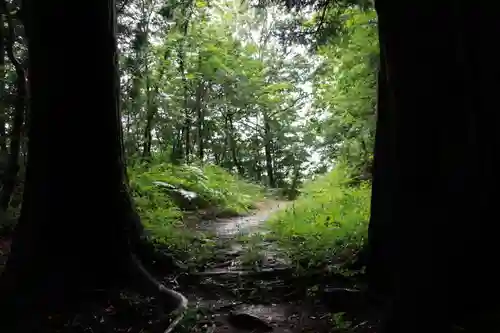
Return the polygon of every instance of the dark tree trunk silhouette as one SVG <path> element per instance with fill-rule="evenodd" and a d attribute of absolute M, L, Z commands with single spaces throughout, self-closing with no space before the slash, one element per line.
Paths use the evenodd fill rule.
<path fill-rule="evenodd" d="M 4 21 L 3 12 L 0 12 L 0 153 L 4 153 L 7 151 L 6 136 L 6 109 L 4 100 L 5 98 L 5 44 Z"/>
<path fill-rule="evenodd" d="M 387 85 L 386 61 L 385 52 L 382 46 L 380 53 L 380 67 L 378 75 L 378 108 L 373 179 L 372 186 L 371 219 L 369 227 L 368 260 L 367 273 L 371 276 L 372 290 L 378 294 L 389 295 L 394 284 L 391 278 L 394 262 L 392 257 L 395 253 L 392 241 L 395 237 L 390 237 L 391 227 L 394 223 L 391 215 L 392 205 L 396 183 L 394 168 L 397 164 L 397 157 L 395 153 L 395 127 L 394 122 L 395 116 L 388 104 L 390 91 Z M 384 46 L 383 35 L 380 34 L 380 44 Z"/>
<path fill-rule="evenodd" d="M 500 26 L 495 18 L 495 10 L 486 6 L 486 2 L 466 4 L 462 2 L 428 7 L 422 3 L 378 0 L 376 4 L 379 22 L 382 67 L 380 77 L 377 134 L 376 138 L 370 243 L 371 256 L 368 267 L 371 287 L 389 296 L 392 305 L 382 333 L 450 332 L 453 323 L 457 323 L 473 332 L 494 332 L 499 326 L 490 326 L 499 313 L 499 271 L 494 264 L 498 256 L 497 235 L 492 228 L 498 222 L 489 215 L 497 211 L 497 189 L 499 185 L 497 156 L 500 146 L 497 129 L 500 119 L 496 98 L 500 87 L 499 70 L 488 62 L 489 44 L 500 33 Z"/>
<path fill-rule="evenodd" d="M 227 136 L 226 143 L 227 141 L 231 153 L 232 163 L 232 167 L 236 167 L 239 175 L 243 176 L 245 171 L 238 158 L 237 145 L 236 141 L 234 137 L 235 133 L 233 122 L 233 113 L 229 113 L 225 116 L 226 138 Z"/>
<path fill-rule="evenodd" d="M 183 140 L 182 129 L 178 129 L 174 135 L 175 135 L 172 145 L 171 155 L 171 159 L 172 163 L 177 165 L 182 163 L 183 157 L 184 156 L 183 145 L 182 146 Z"/>
<path fill-rule="evenodd" d="M 151 80 L 149 71 L 148 66 L 146 60 L 146 79 L 145 77 L 146 85 L 146 107 L 147 113 L 146 122 L 144 130 L 143 138 L 142 161 L 147 161 L 151 158 L 152 137 L 153 123 L 156 111 L 156 106 L 154 102 L 153 104 L 152 98 L 152 94 L 150 84 L 150 80 Z"/>
<path fill-rule="evenodd" d="M 24 2 L 26 32 L 29 43 L 30 103 L 29 154 L 21 215 L 14 235 L 10 256 L 0 280 L 1 332 L 30 332 L 42 325 L 49 313 L 75 310 L 98 289 L 111 291 L 123 288 L 132 288 L 144 294 L 162 296 L 167 311 L 186 305 L 181 296 L 165 288 L 146 271 L 137 256 L 144 252 L 140 244 L 142 227 L 129 194 L 123 158 L 123 143 L 119 105 L 119 87 L 115 27 L 115 0 L 85 2 L 85 6 L 75 6 L 71 3 L 51 0 L 42 2 L 32 0 Z M 71 34 L 70 38 L 56 38 L 55 32 L 62 28 Z M 89 99 L 89 89 L 93 97 Z"/>
<path fill-rule="evenodd" d="M 274 172 L 273 158 L 272 151 L 272 136 L 270 123 L 270 119 L 266 111 L 263 116 L 264 120 L 264 143 L 265 153 L 266 169 L 268 181 L 268 186 L 272 188 L 276 187 L 276 182 Z"/>
<path fill-rule="evenodd" d="M 26 100 L 27 94 L 25 71 L 22 65 L 15 56 L 13 51 L 14 37 L 14 29 L 13 22 L 7 9 L 6 2 L 1 0 L 0 5 L 1 12 L 4 12 L 8 23 L 8 30 L 5 47 L 9 59 L 14 67 L 16 74 L 16 95 L 14 107 L 14 113 L 12 125 L 12 129 L 10 135 L 9 156 L 6 169 L 3 178 L 3 185 L 0 194 L 0 207 L 3 211 L 7 210 L 15 187 L 19 168 L 19 164 L 21 145 L 21 133 L 24 121 Z"/>
<path fill-rule="evenodd" d="M 198 147 L 198 158 L 202 163 L 204 159 L 204 155 L 205 129 L 205 108 L 204 104 L 211 83 L 205 83 L 202 79 L 197 87 L 196 96 L 196 101 L 195 101 L 193 113 L 196 114 L 197 139 Z"/>

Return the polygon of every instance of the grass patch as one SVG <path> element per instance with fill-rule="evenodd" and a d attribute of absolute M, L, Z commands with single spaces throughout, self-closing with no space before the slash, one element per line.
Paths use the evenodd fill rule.
<path fill-rule="evenodd" d="M 306 183 L 301 191 L 303 193 L 301 197 L 285 209 L 274 214 L 267 223 L 271 231 L 269 238 L 278 243 L 280 247 L 299 269 L 307 269 L 313 267 L 319 267 L 331 264 L 333 259 L 347 256 L 360 247 L 366 238 L 370 209 L 371 187 L 367 182 L 355 187 L 349 185 L 348 169 L 341 165 L 331 172 Z"/>

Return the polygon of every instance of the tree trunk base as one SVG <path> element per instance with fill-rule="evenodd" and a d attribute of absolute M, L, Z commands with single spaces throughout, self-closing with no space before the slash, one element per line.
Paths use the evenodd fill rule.
<path fill-rule="evenodd" d="M 17 279 L 15 275 L 8 272 L 2 275 L 0 289 L 2 297 L 0 301 L 0 312 L 2 316 L 0 323 L 0 332 L 5 333 L 26 333 L 43 331 L 43 327 L 47 327 L 51 316 L 62 315 L 66 318 L 70 318 L 83 310 L 87 304 L 92 303 L 99 299 L 107 298 L 107 300 L 117 298 L 121 290 L 130 290 L 146 296 L 156 298 L 160 304 L 159 312 L 163 314 L 158 325 L 156 325 L 154 333 L 164 332 L 168 325 L 175 324 L 175 320 L 170 322 L 171 317 L 180 318 L 187 306 L 187 299 L 181 294 L 166 287 L 153 277 L 144 267 L 136 254 L 130 253 L 128 267 L 115 267 L 107 272 L 115 272 L 112 276 L 98 276 L 99 281 L 78 281 L 78 277 L 72 276 L 67 272 L 60 272 L 47 277 L 36 276 L 35 280 Z M 67 280 L 80 282 L 79 288 L 63 283 Z M 98 291 L 105 291 L 98 298 L 97 296 Z M 29 282 L 34 280 L 36 285 Z M 43 300 L 41 304 L 38 300 Z"/>

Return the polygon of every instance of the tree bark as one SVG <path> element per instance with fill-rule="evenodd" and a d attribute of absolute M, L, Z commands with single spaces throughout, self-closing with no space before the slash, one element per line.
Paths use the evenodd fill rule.
<path fill-rule="evenodd" d="M 276 187 L 276 183 L 274 173 L 273 159 L 272 152 L 272 136 L 269 117 L 267 114 L 267 110 L 263 114 L 264 122 L 264 145 L 265 151 L 266 169 L 268 181 L 268 186 L 272 188 Z"/>
<path fill-rule="evenodd" d="M 240 162 L 238 158 L 237 145 L 236 141 L 234 137 L 235 131 L 233 123 L 233 113 L 227 113 L 225 117 L 226 136 L 228 144 L 230 149 L 233 167 L 236 167 L 237 171 L 240 176 L 244 176 L 245 171 Z"/>
<path fill-rule="evenodd" d="M 179 71 L 181 76 L 183 87 L 184 106 L 183 104 L 184 112 L 184 121 L 182 125 L 182 134 L 180 143 L 182 148 L 182 142 L 184 145 L 184 149 L 178 152 L 183 152 L 183 156 L 184 162 L 189 163 L 189 160 L 191 152 L 191 141 L 190 134 L 191 128 L 190 95 L 190 86 L 186 76 L 185 55 L 185 42 L 183 39 L 178 46 L 178 53 Z M 185 39 L 188 31 L 189 23 L 189 18 L 186 18 L 182 25 L 182 31 Z M 185 17 L 186 13 L 186 9 L 182 9 L 182 17 Z"/>
<path fill-rule="evenodd" d="M 462 2 L 439 4 L 431 8 L 423 3 L 398 2 L 379 0 L 377 4 L 382 62 L 378 115 L 370 238 L 372 257 L 368 268 L 374 285 L 386 290 L 392 301 L 390 315 L 382 332 L 450 332 L 452 325 L 458 323 L 473 332 L 494 331 L 498 326 L 489 326 L 499 313 L 499 272 L 490 265 L 498 258 L 497 234 L 491 230 L 496 223 L 489 215 L 497 210 L 497 189 L 500 184 L 496 154 L 500 149 L 500 141 L 496 132 L 500 117 L 494 96 L 500 89 L 499 70 L 485 61 L 489 51 L 488 43 L 500 33 L 493 9 L 488 7 L 486 2 L 466 4 Z M 385 277 L 389 283 L 381 283 Z"/>
<path fill-rule="evenodd" d="M 152 138 L 153 122 L 155 117 L 156 111 L 156 105 L 152 101 L 152 94 L 150 91 L 150 75 L 148 70 L 146 73 L 146 99 L 147 101 L 146 106 L 146 110 L 147 114 L 143 140 L 142 159 L 143 161 L 147 161 L 151 158 Z"/>
<path fill-rule="evenodd" d="M 390 91 L 388 87 L 386 67 L 386 60 L 384 46 L 384 35 L 380 33 L 380 69 L 378 75 L 378 85 L 377 124 L 375 140 L 375 151 L 371 207 L 371 218 L 369 226 L 368 251 L 368 258 L 367 273 L 370 278 L 371 290 L 377 294 L 388 296 L 392 294 L 394 285 L 393 275 L 395 262 L 393 257 L 395 248 L 393 242 L 396 237 L 391 237 L 389 233 L 397 231 L 391 227 L 394 223 L 391 212 L 397 184 L 395 168 L 397 167 L 397 157 L 395 153 L 395 124 L 396 116 L 390 104 Z"/>
<path fill-rule="evenodd" d="M 21 132 L 24 121 L 27 93 L 25 72 L 23 66 L 16 58 L 13 51 L 14 37 L 14 28 L 12 20 L 7 12 L 7 6 L 5 0 L 0 0 L 1 11 L 6 13 L 8 25 L 8 36 L 6 42 L 6 49 L 8 57 L 14 67 L 16 74 L 16 97 L 14 107 L 14 113 L 11 132 L 9 157 L 7 163 L 7 168 L 3 177 L 3 185 L 0 194 L 0 207 L 3 211 L 7 210 L 15 187 L 19 170 L 19 164 L 21 145 Z"/>
<path fill-rule="evenodd" d="M 98 289 L 112 290 L 129 287 L 151 295 L 164 295 L 165 307 L 169 310 L 185 306 L 185 299 L 180 295 L 166 289 L 145 270 L 135 252 L 140 236 L 141 226 L 129 195 L 123 158 L 123 142 L 119 106 L 119 84 L 117 66 L 115 0 L 93 0 L 81 6 L 58 0 L 39 1 L 28 0 L 23 3 L 26 17 L 25 28 L 29 43 L 30 104 L 29 154 L 21 215 L 14 235 L 10 256 L 0 280 L 1 332 L 26 332 L 41 329 L 45 318 L 51 313 L 75 310 Z M 72 34 L 71 38 L 55 38 L 61 27 Z M 72 144 L 63 151 L 58 146 L 66 140 Z M 94 162 L 84 163 L 87 156 L 93 156 Z M 70 69 L 78 65 L 78 76 Z M 92 88 L 92 99 L 87 95 Z M 96 151 L 103 153 L 96 157 Z"/>
<path fill-rule="evenodd" d="M 4 16 L 2 12 L 0 12 L 0 153 L 7 153 L 6 123 L 7 118 L 5 104 L 4 100 L 5 96 L 5 51 Z"/>
<path fill-rule="evenodd" d="M 182 129 L 177 129 L 175 135 L 173 139 L 171 155 L 171 160 L 173 164 L 178 165 L 182 163 L 184 154 L 182 142 L 183 142 L 182 137 L 183 139 Z"/>
<path fill-rule="evenodd" d="M 198 152 L 198 158 L 203 164 L 205 148 L 204 146 L 205 136 L 205 108 L 204 103 L 210 87 L 210 82 L 205 82 L 202 78 L 197 88 L 195 105 L 194 106 L 195 112 L 197 119 L 197 130 Z"/>

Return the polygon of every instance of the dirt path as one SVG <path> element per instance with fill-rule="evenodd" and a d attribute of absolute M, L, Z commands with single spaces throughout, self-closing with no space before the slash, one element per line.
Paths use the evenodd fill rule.
<path fill-rule="evenodd" d="M 277 260 L 276 249 L 272 249 L 272 244 L 256 244 L 261 246 L 259 267 L 245 267 L 241 258 L 247 251 L 248 244 L 237 241 L 239 236 L 266 233 L 265 223 L 272 214 L 290 204 L 290 202 L 269 200 L 260 204 L 254 213 L 247 216 L 219 219 L 200 223 L 196 228 L 216 235 L 218 241 L 226 244 L 228 249 L 226 258 L 200 274 L 196 282 L 192 280 L 181 284 L 179 289 L 187 295 L 192 306 L 185 320 L 185 325 L 178 328 L 178 332 L 200 332 L 223 333 L 258 332 L 290 333 L 295 332 L 313 332 L 317 333 L 328 332 L 328 320 L 325 308 L 311 302 L 305 302 L 289 297 L 294 291 L 281 275 L 289 265 L 285 261 Z M 192 321 L 193 326 L 189 325 L 190 317 L 198 318 Z M 186 285 L 197 285 L 195 290 Z"/>
<path fill-rule="evenodd" d="M 265 227 L 264 225 L 268 218 L 275 212 L 285 207 L 291 203 L 286 201 L 268 200 L 257 204 L 257 209 L 247 216 L 242 216 L 227 218 L 221 218 L 210 221 L 203 221 L 199 223 L 198 228 L 203 231 L 207 231 L 215 234 L 218 238 L 229 239 L 235 238 L 239 235 L 247 235 L 259 232 L 265 232 Z"/>

